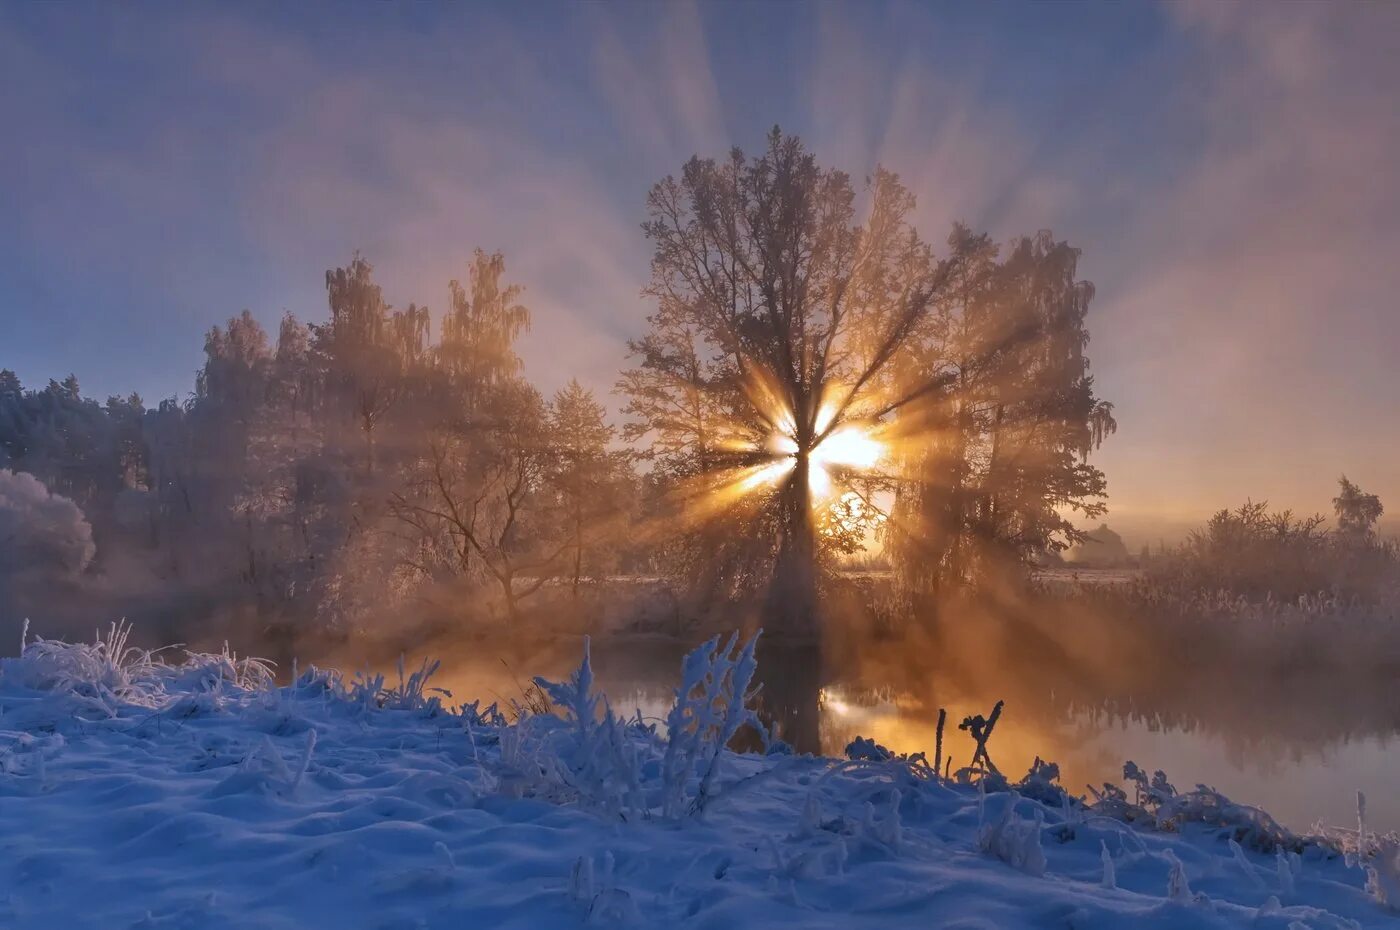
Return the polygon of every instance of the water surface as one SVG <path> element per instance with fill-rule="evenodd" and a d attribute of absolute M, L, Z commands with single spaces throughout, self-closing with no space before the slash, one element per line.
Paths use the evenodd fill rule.
<path fill-rule="evenodd" d="M 908 655 L 899 655 L 900 674 L 843 670 L 851 664 L 810 646 L 770 643 L 760 649 L 760 713 L 779 736 L 800 751 L 839 756 L 856 735 L 869 737 L 897 752 L 925 752 L 932 760 L 939 707 L 949 711 L 943 747 L 956 767 L 969 762 L 974 742 L 956 724 L 969 714 L 989 714 L 997 699 L 1006 704 L 989 746 L 994 763 L 1014 782 L 1037 756 L 1060 764 L 1064 786 L 1079 794 L 1106 781 L 1120 782 L 1123 762 L 1130 759 L 1149 772 L 1161 768 L 1180 790 L 1206 783 L 1239 802 L 1260 806 L 1295 831 L 1320 823 L 1354 825 L 1357 789 L 1368 794 L 1368 826 L 1384 831 L 1400 827 L 1400 694 L 1389 680 L 1290 677 L 1254 680 L 1205 674 L 1149 683 L 1146 676 L 1107 683 L 1050 668 L 968 672 L 934 666 L 910 676 Z M 687 643 L 649 640 L 595 640 L 592 648 L 596 679 L 618 712 L 660 719 L 670 706 Z M 478 649 L 448 660 L 434 682 L 452 690 L 455 699 L 518 700 L 531 674 L 562 678 L 578 663 L 579 642 L 560 642 L 546 648 Z"/>

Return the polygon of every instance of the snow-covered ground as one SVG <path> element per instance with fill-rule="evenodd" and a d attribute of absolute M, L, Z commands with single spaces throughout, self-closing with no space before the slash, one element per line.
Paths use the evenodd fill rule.
<path fill-rule="evenodd" d="M 19 658 L 0 660 L 0 928 L 316 928 L 817 927 L 845 928 L 1188 927 L 1319 928 L 1400 925 L 1385 903 L 1400 898 L 1397 844 L 1361 831 L 1308 840 L 1280 832 L 1266 816 L 1204 792 L 1170 793 L 1148 780 L 1089 809 L 1063 798 L 1043 772 L 1013 792 L 946 781 L 920 760 L 883 759 L 877 746 L 857 750 L 858 760 L 732 753 L 717 747 L 748 718 L 737 700 L 753 674 L 751 653 L 717 644 L 690 655 L 677 679 L 681 696 L 668 721 L 625 720 L 593 694 L 586 662 L 573 681 L 546 687 L 558 715 L 529 715 L 516 724 L 480 708 L 453 709 L 421 672 L 387 684 L 308 669 L 287 686 L 275 686 L 261 665 L 225 655 L 155 657 L 127 648 L 116 630 L 92 647 L 30 641 Z"/>

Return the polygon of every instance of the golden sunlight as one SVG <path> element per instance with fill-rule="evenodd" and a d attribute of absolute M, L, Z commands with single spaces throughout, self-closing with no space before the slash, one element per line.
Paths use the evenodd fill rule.
<path fill-rule="evenodd" d="M 833 466 L 864 470 L 872 469 L 884 455 L 884 447 L 870 432 L 856 427 L 844 427 L 834 432 L 817 446 L 811 453 L 811 462 L 824 469 Z"/>
<path fill-rule="evenodd" d="M 868 429 L 850 425 L 837 429 L 815 446 L 808 457 L 810 469 L 808 480 L 813 507 L 821 507 L 830 503 L 836 492 L 835 473 L 839 471 L 863 472 L 873 469 L 885 455 L 886 447 Z M 787 433 L 775 432 L 767 440 L 769 452 L 782 457 L 779 462 L 761 468 L 745 480 L 742 488 L 750 490 L 765 483 L 774 484 L 785 477 L 795 466 L 799 447 L 797 441 Z M 818 427 L 822 426 L 820 413 Z"/>

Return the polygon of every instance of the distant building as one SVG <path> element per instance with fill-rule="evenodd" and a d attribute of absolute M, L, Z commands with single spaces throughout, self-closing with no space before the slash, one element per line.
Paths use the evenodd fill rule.
<path fill-rule="evenodd" d="M 1064 553 L 1064 560 L 1067 564 L 1087 568 L 1103 568 L 1122 567 L 1132 564 L 1132 559 L 1122 537 L 1102 523 L 1097 529 L 1089 532 L 1085 541 L 1072 547 Z"/>

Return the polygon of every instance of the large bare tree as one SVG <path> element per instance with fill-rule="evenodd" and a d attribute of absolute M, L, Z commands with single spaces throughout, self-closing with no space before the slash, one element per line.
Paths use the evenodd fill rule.
<path fill-rule="evenodd" d="M 649 335 L 631 345 L 639 366 L 624 374 L 620 388 L 630 396 L 634 436 L 647 433 L 675 467 L 681 461 L 710 479 L 701 485 L 710 498 L 745 492 L 763 497 L 774 533 L 767 623 L 787 630 L 811 630 L 817 621 L 818 521 L 829 485 L 844 478 L 842 456 L 823 453 L 823 444 L 848 431 L 870 429 L 918 395 L 937 386 L 896 380 L 894 364 L 908 339 L 924 322 L 948 269 L 936 263 L 907 220 L 914 200 L 893 174 L 877 170 L 860 198 L 845 173 L 820 167 L 801 142 L 774 129 L 763 154 L 750 158 L 736 148 L 725 160 L 692 158 L 677 179 L 669 176 L 651 189 L 645 230 L 654 247 L 649 295 L 656 301 Z M 716 472 L 733 475 L 729 485 L 713 480 Z"/>

